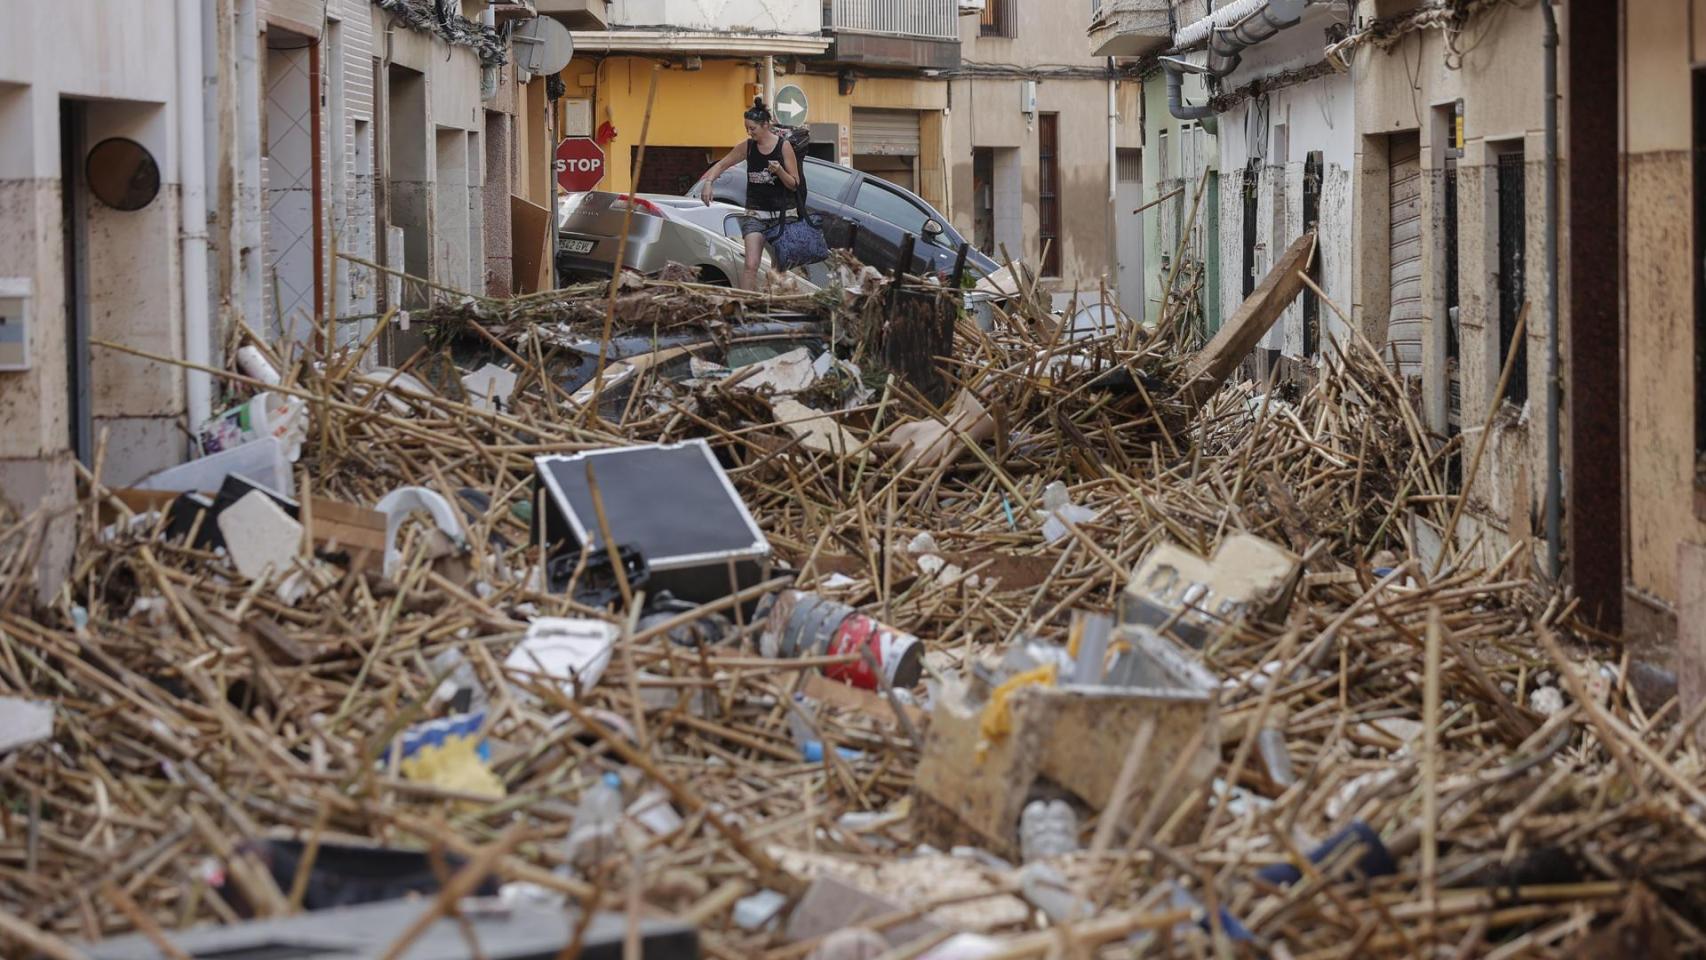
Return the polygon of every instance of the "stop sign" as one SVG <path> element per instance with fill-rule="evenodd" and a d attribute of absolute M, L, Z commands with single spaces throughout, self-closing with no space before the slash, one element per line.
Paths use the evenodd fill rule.
<path fill-rule="evenodd" d="M 559 185 L 567 192 L 582 192 L 594 189 L 605 175 L 605 155 L 601 147 L 590 137 L 571 137 L 563 140 L 556 149 L 554 165 Z"/>

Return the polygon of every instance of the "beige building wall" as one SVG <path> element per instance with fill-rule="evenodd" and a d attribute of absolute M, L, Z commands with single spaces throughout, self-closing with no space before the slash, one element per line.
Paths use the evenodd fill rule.
<path fill-rule="evenodd" d="M 24 5 L 10 12 L 6 31 L 0 31 L 0 224 L 0 278 L 28 289 L 30 367 L 0 374 L 0 495 L 14 511 L 65 510 L 75 495 L 73 411 L 67 359 L 76 347 L 67 335 L 66 235 L 77 236 L 83 275 L 81 302 L 90 337 L 168 356 L 181 356 L 183 291 L 179 265 L 178 156 L 176 93 L 176 19 L 174 9 L 96 0 L 75 0 L 53 5 Z M 104 437 L 105 479 L 122 483 L 182 455 L 183 373 L 176 367 L 93 346 L 88 353 L 89 442 L 92 448 Z M 163 185 L 153 201 L 137 211 L 118 211 L 88 196 L 82 172 L 86 149 L 110 137 L 127 137 L 143 145 L 157 163 Z M 52 521 L 38 573 L 38 588 L 50 589 L 69 559 L 70 517 L 61 513 Z M 61 122 L 64 116 L 76 117 L 71 128 L 84 149 L 71 159 L 72 182 L 63 179 Z M 63 204 L 68 188 L 81 198 L 68 222 Z"/>
<path fill-rule="evenodd" d="M 975 239 L 974 151 L 978 148 L 994 149 L 994 257 L 1000 262 L 1003 243 L 1012 257 L 1037 265 L 1041 254 L 1037 115 L 1058 115 L 1061 225 L 1059 290 L 1097 291 L 1104 282 L 1115 287 L 1113 247 L 1114 211 L 1110 165 L 1108 91 L 1105 61 L 1086 56 L 1087 7 L 1016 2 L 1014 37 L 981 37 L 978 17 L 961 17 L 962 73 L 973 74 L 950 80 L 945 140 L 950 218 L 963 235 Z M 1116 145 L 1122 148 L 1142 147 L 1141 83 L 1124 78 L 1115 87 Z M 1027 78 L 1036 79 L 1037 113 L 1031 116 L 1021 111 L 1021 92 Z"/>
<path fill-rule="evenodd" d="M 1421 162 L 1422 394 L 1429 430 L 1444 436 L 1447 425 L 1444 168 L 1451 105 L 1460 97 L 1465 103 L 1465 156 L 1458 161 L 1458 249 L 1461 412 L 1466 444 L 1472 450 L 1500 375 L 1496 169 L 1500 152 L 1521 149 L 1525 158 L 1524 246 L 1528 401 L 1522 407 L 1505 400 L 1497 414 L 1479 475 L 1472 483 L 1470 518 L 1458 532 L 1460 544 L 1477 543 L 1485 556 L 1495 560 L 1517 539 L 1543 531 L 1545 440 L 1546 271 L 1544 252 L 1546 218 L 1543 201 L 1543 17 L 1539 6 L 1503 8 L 1498 17 L 1476 20 L 1484 38 L 1463 53 L 1457 70 L 1441 30 L 1420 30 L 1406 36 L 1389 51 L 1365 44 L 1353 53 L 1358 143 L 1353 198 L 1352 319 L 1375 344 L 1385 343 L 1391 306 L 1390 155 L 1394 135 L 1419 137 Z M 1560 290 L 1560 311 L 1567 309 L 1567 290 Z M 1564 194 L 1565 165 L 1560 167 L 1560 197 Z"/>
<path fill-rule="evenodd" d="M 1694 438 L 1696 355 L 1694 324 L 1696 269 L 1693 254 L 1694 196 L 1690 94 L 1693 68 L 1706 60 L 1706 3 L 1701 0 L 1632 0 L 1623 4 L 1625 33 L 1623 75 L 1625 202 L 1626 496 L 1628 512 L 1626 629 L 1635 636 L 1667 638 L 1675 633 L 1677 604 L 1706 594 L 1706 584 L 1678 582 L 1678 552 L 1685 544 L 1706 544 L 1698 461 Z M 1608 245 L 1607 270 L 1614 250 Z"/>

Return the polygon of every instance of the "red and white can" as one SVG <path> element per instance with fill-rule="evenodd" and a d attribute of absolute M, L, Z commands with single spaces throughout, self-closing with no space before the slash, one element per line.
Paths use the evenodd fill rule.
<path fill-rule="evenodd" d="M 923 645 L 915 636 L 889 627 L 847 605 L 802 591 L 785 591 L 775 597 L 769 607 L 765 629 L 760 638 L 760 650 L 768 656 L 788 658 L 799 656 L 858 656 L 854 662 L 836 664 L 823 668 L 824 676 L 852 686 L 872 690 L 881 689 L 884 680 L 896 688 L 912 688 L 922 676 Z"/>
<path fill-rule="evenodd" d="M 822 670 L 825 676 L 859 688 L 875 690 L 883 686 L 878 673 L 892 686 L 905 689 L 916 685 L 922 673 L 923 646 L 916 636 L 898 631 L 862 614 L 855 613 L 845 618 L 830 638 L 824 653 L 829 656 L 858 655 L 858 661 L 828 666 Z"/>

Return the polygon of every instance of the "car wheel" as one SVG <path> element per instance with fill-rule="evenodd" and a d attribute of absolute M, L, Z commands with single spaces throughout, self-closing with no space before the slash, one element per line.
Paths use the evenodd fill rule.
<path fill-rule="evenodd" d="M 709 285 L 724 287 L 732 286 L 730 279 L 717 267 L 707 265 L 698 267 L 700 282 Z"/>

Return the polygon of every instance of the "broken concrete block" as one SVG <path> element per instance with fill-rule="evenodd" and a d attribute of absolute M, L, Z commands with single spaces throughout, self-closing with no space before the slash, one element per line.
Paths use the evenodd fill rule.
<path fill-rule="evenodd" d="M 256 490 L 245 495 L 218 515 L 217 521 L 228 552 L 239 573 L 252 580 L 262 579 L 270 575 L 283 575 L 292 569 L 295 558 L 301 550 L 303 527 L 266 493 Z"/>
<path fill-rule="evenodd" d="M 1121 624 L 1167 625 L 1170 632 L 1194 647 L 1201 648 L 1216 631 L 1246 615 L 1268 620 L 1284 613 L 1301 570 L 1301 558 L 1271 542 L 1249 534 L 1239 533 L 1226 537 L 1208 560 L 1170 542 L 1155 546 L 1140 563 L 1119 601 L 1118 619 Z"/>
<path fill-rule="evenodd" d="M 1066 791 L 1094 811 L 1111 802 L 1122 763 L 1140 726 L 1152 721 L 1156 725 L 1126 808 L 1128 829 L 1151 802 L 1175 801 L 1213 773 L 1219 749 L 1216 679 L 1176 643 L 1147 629 L 1127 628 L 1116 633 L 1115 642 L 1131 647 L 1108 681 L 1126 685 L 1028 685 L 1013 689 L 1005 699 L 1011 714 L 1009 732 L 997 740 L 985 740 L 980 726 L 993 691 L 987 682 L 945 683 L 936 699 L 928 737 L 916 772 L 915 836 L 940 848 L 966 842 L 1010 859 L 1020 853 L 1019 820 L 1039 779 Z M 1164 781 L 1189 746 L 1192 752 L 1179 767 L 1181 774 L 1171 782 Z"/>
<path fill-rule="evenodd" d="M 0 697 L 0 755 L 52 738 L 54 719 L 54 706 L 51 702 L 29 700 L 13 697 Z"/>

